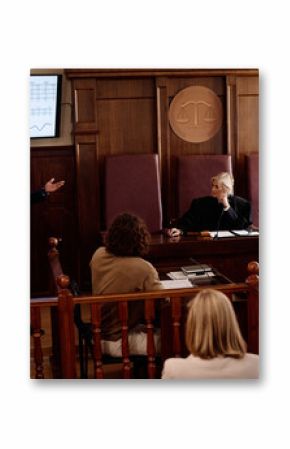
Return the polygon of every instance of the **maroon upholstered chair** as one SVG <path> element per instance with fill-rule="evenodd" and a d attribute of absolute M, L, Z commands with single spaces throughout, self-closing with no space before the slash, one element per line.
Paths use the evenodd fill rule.
<path fill-rule="evenodd" d="M 246 156 L 247 177 L 248 185 L 248 198 L 251 203 L 252 209 L 252 216 L 253 224 L 258 227 L 259 225 L 259 153 L 253 153 Z"/>
<path fill-rule="evenodd" d="M 140 216 L 146 223 L 150 232 L 159 232 L 162 228 L 162 216 L 161 193 L 158 157 L 156 154 L 147 154 L 135 155 L 119 155 L 106 157 L 105 162 L 105 213 L 106 227 L 108 228 L 117 214 L 124 212 L 130 212 Z"/>
<path fill-rule="evenodd" d="M 189 155 L 187 156 L 180 156 L 178 162 L 178 215 L 180 216 L 189 209 L 192 199 L 204 196 L 210 195 L 211 191 L 211 178 L 221 172 L 227 172 L 232 173 L 231 155 Z"/>

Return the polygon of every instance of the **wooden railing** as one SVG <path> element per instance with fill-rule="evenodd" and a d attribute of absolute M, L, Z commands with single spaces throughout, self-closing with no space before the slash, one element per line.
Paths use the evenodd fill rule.
<path fill-rule="evenodd" d="M 144 300 L 145 320 L 147 331 L 147 366 L 148 378 L 156 378 L 156 351 L 154 341 L 154 328 L 153 323 L 155 316 L 156 302 L 163 298 L 170 310 L 172 334 L 172 345 L 171 356 L 176 357 L 181 355 L 181 329 L 182 304 L 199 292 L 202 288 L 171 289 L 159 291 L 122 294 L 73 296 L 69 288 L 70 282 L 69 277 L 64 275 L 62 271 L 57 248 L 57 239 L 50 239 L 49 259 L 58 296 L 47 298 L 31 298 L 31 323 L 34 346 L 35 378 L 44 378 L 43 369 L 43 360 L 41 344 L 41 316 L 40 311 L 42 307 L 51 307 L 57 317 L 57 335 L 59 350 L 60 378 L 76 378 L 76 357 L 74 327 L 74 307 L 78 304 L 89 304 L 91 308 L 91 315 L 93 344 L 94 378 L 104 378 L 102 359 L 101 334 L 101 309 L 103 303 L 114 302 L 119 304 L 119 316 L 122 327 L 122 352 L 123 378 L 131 378 L 131 367 L 128 340 L 128 302 Z M 259 266 L 257 262 L 251 262 L 248 266 L 249 276 L 245 283 L 217 285 L 211 287 L 224 293 L 229 296 L 245 293 L 247 298 L 248 330 L 247 340 L 249 352 L 258 353 L 259 315 L 259 307 L 258 278 Z"/>

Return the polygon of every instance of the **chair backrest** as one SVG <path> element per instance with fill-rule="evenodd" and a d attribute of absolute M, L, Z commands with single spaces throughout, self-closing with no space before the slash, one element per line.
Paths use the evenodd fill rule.
<path fill-rule="evenodd" d="M 225 171 L 232 174 L 231 155 L 188 155 L 186 156 L 180 156 L 178 162 L 178 213 L 180 217 L 190 206 L 192 199 L 204 196 L 210 195 L 211 189 L 211 178 L 221 172 Z"/>
<path fill-rule="evenodd" d="M 258 227 L 259 225 L 259 153 L 253 153 L 246 156 L 247 177 L 248 185 L 248 198 L 251 203 L 252 211 L 252 216 L 253 224 Z"/>
<path fill-rule="evenodd" d="M 161 193 L 158 155 L 154 154 L 147 154 L 137 155 L 127 155 L 107 156 L 105 162 L 105 215 L 106 227 L 109 227 L 115 216 L 123 212 L 131 212 L 141 217 L 146 223 L 150 232 L 159 232 L 162 228 L 162 216 Z"/>

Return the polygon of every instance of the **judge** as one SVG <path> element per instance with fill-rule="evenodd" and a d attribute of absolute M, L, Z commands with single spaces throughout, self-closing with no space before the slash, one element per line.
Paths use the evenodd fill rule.
<path fill-rule="evenodd" d="M 234 180 L 230 173 L 226 172 L 222 172 L 211 178 L 211 196 L 207 196 L 194 199 L 193 200 L 189 209 L 181 218 L 177 220 L 174 227 L 166 230 L 167 234 L 171 237 L 176 237 L 180 235 L 185 234 L 189 231 L 201 231 L 230 230 L 247 229 L 251 224 L 251 207 L 248 201 L 240 197 L 233 195 L 233 190 Z"/>

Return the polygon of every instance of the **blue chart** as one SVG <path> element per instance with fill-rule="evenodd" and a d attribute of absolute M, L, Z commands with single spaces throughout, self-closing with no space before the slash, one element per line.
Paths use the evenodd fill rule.
<path fill-rule="evenodd" d="M 39 76 L 30 76 L 30 137 L 56 137 L 56 121 L 57 115 L 58 79 L 58 75 L 39 75 Z"/>

